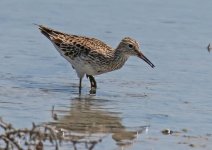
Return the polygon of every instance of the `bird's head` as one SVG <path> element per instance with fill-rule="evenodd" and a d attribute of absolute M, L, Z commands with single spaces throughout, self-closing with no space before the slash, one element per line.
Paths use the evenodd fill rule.
<path fill-rule="evenodd" d="M 120 50 L 122 54 L 129 56 L 136 56 L 142 59 L 147 63 L 153 68 L 155 67 L 153 63 L 150 62 L 150 60 L 148 60 L 140 50 L 139 45 L 136 41 L 136 40 L 133 39 L 129 37 L 125 37 L 125 39 L 124 37 L 118 46 L 117 50 L 118 49 Z"/>

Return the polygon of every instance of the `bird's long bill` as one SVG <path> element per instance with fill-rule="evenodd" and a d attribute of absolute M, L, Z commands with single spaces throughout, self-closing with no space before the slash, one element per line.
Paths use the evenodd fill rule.
<path fill-rule="evenodd" d="M 140 52 L 138 53 L 138 57 L 142 59 L 147 63 L 153 68 L 155 67 L 153 63 L 146 57 Z"/>

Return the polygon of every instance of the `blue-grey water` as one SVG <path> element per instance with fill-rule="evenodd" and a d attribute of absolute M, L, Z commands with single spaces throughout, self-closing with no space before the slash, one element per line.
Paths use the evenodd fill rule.
<path fill-rule="evenodd" d="M 177 0 L 173 1 L 167 0 L 126 0 L 106 1 L 92 0 L 88 1 L 82 0 L 66 0 L 62 1 L 54 0 L 39 0 L 35 1 L 29 0 L 2 0 L 0 6 L 0 116 L 6 121 L 11 123 L 18 128 L 31 127 L 31 123 L 58 123 L 67 124 L 70 130 L 77 134 L 93 135 L 103 140 L 95 145 L 94 149 L 99 150 L 131 149 L 158 150 L 201 149 L 208 150 L 212 148 L 212 64 L 212 54 L 208 53 L 206 47 L 212 40 L 212 1 L 208 0 Z M 98 38 L 115 48 L 122 38 L 126 36 L 132 37 L 139 41 L 143 53 L 157 66 L 153 69 L 141 60 L 135 57 L 130 58 L 122 69 L 96 77 L 98 87 L 96 96 L 89 96 L 90 85 L 88 79 L 84 78 L 82 96 L 78 97 L 78 79 L 75 72 L 67 61 L 61 57 L 49 41 L 41 34 L 33 23 L 42 24 L 69 33 L 89 36 Z M 177 134 L 165 135 L 160 132 L 165 129 L 170 129 L 177 132 Z M 60 120 L 54 121 L 51 116 L 52 105 L 56 112 Z M 63 144 L 60 149 L 74 149 L 72 144 Z M 84 145 L 79 145 L 78 149 L 85 149 Z M 53 149 L 49 145 L 46 149 Z"/>

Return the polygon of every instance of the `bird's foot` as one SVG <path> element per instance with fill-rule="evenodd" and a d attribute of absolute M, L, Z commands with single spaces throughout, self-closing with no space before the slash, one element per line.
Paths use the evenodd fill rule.
<path fill-rule="evenodd" d="M 96 93 L 97 85 L 94 77 L 90 75 L 86 75 L 87 78 L 89 78 L 91 86 L 90 94 L 93 95 L 97 94 Z"/>
<path fill-rule="evenodd" d="M 96 88 L 95 87 L 91 87 L 91 90 L 89 91 L 90 93 L 90 95 L 95 95 L 96 93 Z"/>

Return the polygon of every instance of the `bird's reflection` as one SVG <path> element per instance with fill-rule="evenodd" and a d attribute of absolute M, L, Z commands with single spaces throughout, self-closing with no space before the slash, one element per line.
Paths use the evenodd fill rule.
<path fill-rule="evenodd" d="M 112 139 L 116 142 L 116 144 L 122 147 L 128 146 L 132 144 L 137 135 L 147 128 L 147 126 L 143 126 L 134 128 L 129 128 L 125 127 L 122 123 L 122 119 L 120 117 L 120 113 L 110 111 L 110 110 L 103 107 L 108 101 L 107 100 L 97 99 L 90 97 L 79 97 L 71 99 L 71 104 L 67 111 L 55 110 L 52 111 L 52 114 L 54 121 L 49 124 L 56 126 L 57 129 L 62 132 L 63 136 L 67 139 L 81 144 L 84 143 L 87 145 L 90 144 L 91 146 L 87 149 L 93 149 L 93 147 L 104 139 L 107 135 L 112 135 Z M 75 144 L 75 149 L 77 149 L 76 146 Z"/>

